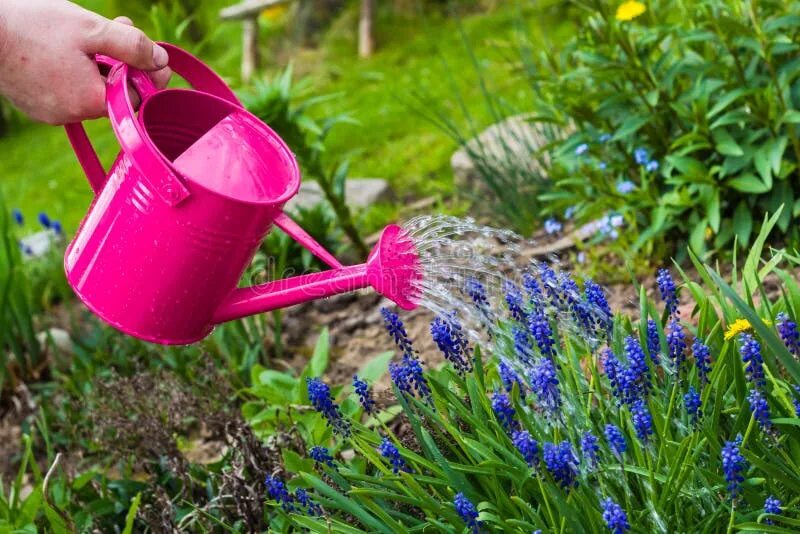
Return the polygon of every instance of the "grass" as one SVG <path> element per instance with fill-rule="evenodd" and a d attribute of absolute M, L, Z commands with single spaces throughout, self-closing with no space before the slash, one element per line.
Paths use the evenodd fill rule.
<path fill-rule="evenodd" d="M 300 50 L 292 56 L 298 71 L 311 77 L 314 94 L 340 93 L 339 97 L 318 106 L 317 114 L 350 113 L 361 124 L 340 126 L 330 135 L 329 153 L 352 157 L 351 176 L 380 177 L 389 180 L 400 198 L 451 193 L 454 187 L 448 161 L 455 147 L 451 140 L 408 107 L 416 91 L 456 113 L 455 86 L 480 125 L 488 121 L 475 70 L 458 28 L 460 23 L 484 74 L 494 90 L 512 104 L 528 109 L 523 79 L 510 71 L 512 32 L 518 19 L 536 36 L 546 27 L 550 38 L 557 38 L 552 28 L 565 32 L 566 24 L 554 25 L 557 15 L 538 8 L 504 5 L 488 12 L 467 14 L 458 20 L 441 14 L 405 15 L 382 10 L 377 21 L 378 52 L 367 60 L 357 60 L 355 39 L 356 9 L 348 9 L 334 22 L 317 50 Z M 10 206 L 21 208 L 30 221 L 41 210 L 62 221 L 68 232 L 74 231 L 92 199 L 89 188 L 61 128 L 29 124 L 0 141 L 0 173 Z M 239 43 L 239 24 L 226 24 L 204 57 L 236 86 L 239 50 L 227 43 Z M 106 120 L 88 124 L 89 133 L 106 167 L 112 163 L 117 145 Z M 268 75 L 282 65 L 275 62 L 265 68 Z M 113 17 L 118 11 L 112 7 L 100 11 Z"/>

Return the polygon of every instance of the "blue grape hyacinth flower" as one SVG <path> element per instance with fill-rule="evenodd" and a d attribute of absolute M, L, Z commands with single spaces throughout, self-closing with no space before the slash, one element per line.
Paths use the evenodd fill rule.
<path fill-rule="evenodd" d="M 612 312 L 603 288 L 590 279 L 586 279 L 584 283 L 584 298 L 592 313 L 595 319 L 597 334 L 606 334 L 606 337 L 610 337 L 613 326 Z"/>
<path fill-rule="evenodd" d="M 514 350 L 517 357 L 525 366 L 529 366 L 533 365 L 533 349 L 530 336 L 527 330 L 517 325 L 512 325 L 512 334 L 514 345 Z"/>
<path fill-rule="evenodd" d="M 323 515 L 323 511 L 321 506 L 313 501 L 309 493 L 305 489 L 299 488 L 295 492 L 294 499 L 301 508 L 305 508 L 306 514 L 311 517 L 318 517 Z"/>
<path fill-rule="evenodd" d="M 516 414 L 516 412 L 507 394 L 497 391 L 492 394 L 491 403 L 492 409 L 498 420 L 506 431 L 512 431 L 518 429 L 518 424 L 514 418 Z"/>
<path fill-rule="evenodd" d="M 639 165 L 646 165 L 649 160 L 648 150 L 642 147 L 640 147 L 634 150 L 634 158 L 635 162 Z"/>
<path fill-rule="evenodd" d="M 324 416 L 328 423 L 336 433 L 344 437 L 349 437 L 351 433 L 351 427 L 350 422 L 344 419 L 340 410 L 333 400 L 330 390 L 330 387 L 318 378 L 307 378 L 307 386 L 309 399 L 312 405 L 317 412 Z"/>
<path fill-rule="evenodd" d="M 61 222 L 57 220 L 53 220 L 51 223 L 51 230 L 58 236 L 64 235 L 63 234 L 63 230 Z"/>
<path fill-rule="evenodd" d="M 328 448 L 321 446 L 313 446 L 309 451 L 309 455 L 314 461 L 316 466 L 325 465 L 330 467 L 334 467 L 333 458 L 330 454 Z"/>
<path fill-rule="evenodd" d="M 658 161 L 656 160 L 650 160 L 645 166 L 645 170 L 648 172 L 654 172 L 658 170 L 660 166 Z"/>
<path fill-rule="evenodd" d="M 796 356 L 800 356 L 800 334 L 796 322 L 791 320 L 785 312 L 780 312 L 776 318 L 776 326 L 782 340 L 789 351 L 791 353 Z"/>
<path fill-rule="evenodd" d="M 465 283 L 464 291 L 469 297 L 478 311 L 481 317 L 486 323 L 490 323 L 494 321 L 494 317 L 491 308 L 485 286 L 476 278 L 472 277 L 468 277 Z"/>
<path fill-rule="evenodd" d="M 554 350 L 555 342 L 552 329 L 546 316 L 541 309 L 535 309 L 529 316 L 528 325 L 530 333 L 537 345 L 542 356 L 551 359 L 554 355 Z"/>
<path fill-rule="evenodd" d="M 638 439 L 645 444 L 649 442 L 650 437 L 653 433 L 653 426 L 652 416 L 644 399 L 638 399 L 631 407 L 632 420 Z"/>
<path fill-rule="evenodd" d="M 424 374 L 421 362 L 413 355 L 405 354 L 400 362 L 390 362 L 388 367 L 391 379 L 398 389 L 401 394 L 411 396 L 415 393 L 428 404 L 433 406 L 431 391 Z"/>
<path fill-rule="evenodd" d="M 651 377 L 650 370 L 648 366 L 646 356 L 637 338 L 633 336 L 627 336 L 624 340 L 624 347 L 625 353 L 628 363 L 627 376 L 630 387 L 633 391 L 628 392 L 631 401 L 635 398 L 645 397 L 649 394 L 651 387 Z"/>
<path fill-rule="evenodd" d="M 295 510 L 294 503 L 294 499 L 288 491 L 285 484 L 281 478 L 272 475 L 268 475 L 265 480 L 266 489 L 269 497 L 276 501 L 286 512 L 291 512 Z"/>
<path fill-rule="evenodd" d="M 535 395 L 539 404 L 547 415 L 554 415 L 560 407 L 562 402 L 555 365 L 552 359 L 544 357 L 537 362 L 530 371 L 529 375 L 531 388 Z"/>
<path fill-rule="evenodd" d="M 358 377 L 358 375 L 353 375 L 353 386 L 356 393 L 359 397 L 359 401 L 362 407 L 367 414 L 372 414 L 375 410 L 375 403 L 369 386 L 367 382 Z"/>
<path fill-rule="evenodd" d="M 678 320 L 674 318 L 669 323 L 667 335 L 668 355 L 676 372 L 679 373 L 686 358 L 686 347 L 685 335 L 683 328 Z"/>
<path fill-rule="evenodd" d="M 721 453 L 723 473 L 727 483 L 727 489 L 731 500 L 736 500 L 741 490 L 741 484 L 744 480 L 743 472 L 746 470 L 746 462 L 740 451 L 742 440 L 741 434 L 733 441 L 727 441 L 722 449 Z"/>
<path fill-rule="evenodd" d="M 11 212 L 12 218 L 15 223 L 21 227 L 24 223 L 24 217 L 20 209 L 16 208 L 14 208 Z"/>
<path fill-rule="evenodd" d="M 543 450 L 543 459 L 547 470 L 563 490 L 578 486 L 578 470 L 577 468 L 579 461 L 569 441 L 565 440 L 558 444 L 550 443 L 545 443 Z"/>
<path fill-rule="evenodd" d="M 509 280 L 504 280 L 503 287 L 505 294 L 505 298 L 508 308 L 510 316 L 517 321 L 524 324 L 527 319 L 527 314 L 524 309 L 524 304 L 522 294 L 518 286 Z"/>
<path fill-rule="evenodd" d="M 684 405 L 693 425 L 696 425 L 699 420 L 702 416 L 701 406 L 702 404 L 701 398 L 699 394 L 692 385 L 690 386 L 687 392 L 684 396 Z"/>
<path fill-rule="evenodd" d="M 398 449 L 388 437 L 384 437 L 381 443 L 377 449 L 382 456 L 390 462 L 393 474 L 397 474 L 402 471 L 405 472 L 411 472 L 401 455 Z"/>
<path fill-rule="evenodd" d="M 531 437 L 529 431 L 515 431 L 512 436 L 512 442 L 530 467 L 535 467 L 540 461 L 540 454 L 538 441 Z"/>
<path fill-rule="evenodd" d="M 764 513 L 778 515 L 782 514 L 782 504 L 780 500 L 770 494 L 765 500 L 764 507 Z M 773 521 L 769 519 L 765 520 L 765 524 L 772 525 Z"/>
<path fill-rule="evenodd" d="M 449 314 L 435 317 L 430 326 L 430 332 L 433 339 L 437 346 L 444 356 L 453 366 L 460 376 L 464 376 L 467 372 L 471 372 L 473 367 L 471 354 L 466 336 L 454 312 Z"/>
<path fill-rule="evenodd" d="M 648 319 L 646 331 L 647 333 L 647 348 L 650 358 L 654 365 L 660 365 L 661 343 L 658 330 L 658 325 L 654 319 Z"/>
<path fill-rule="evenodd" d="M 479 514 L 475 506 L 463 493 L 460 492 L 455 495 L 453 503 L 458 514 L 473 534 L 478 534 L 482 523 L 478 520 Z"/>
<path fill-rule="evenodd" d="M 773 430 L 771 419 L 770 409 L 767 400 L 758 388 L 753 388 L 748 395 L 748 400 L 750 407 L 752 413 L 758 423 L 761 430 L 767 433 L 771 433 Z"/>
<path fill-rule="evenodd" d="M 613 534 L 623 534 L 631 529 L 626 513 L 618 503 L 614 502 L 610 497 L 601 502 L 602 511 L 602 517 L 608 528 Z"/>
<path fill-rule="evenodd" d="M 610 449 L 615 456 L 620 459 L 627 449 L 627 443 L 624 436 L 619 428 L 613 424 L 606 424 L 604 433 Z"/>
<path fill-rule="evenodd" d="M 624 180 L 617 183 L 616 188 L 617 192 L 623 195 L 627 195 L 636 189 L 636 184 L 629 180 Z"/>
<path fill-rule="evenodd" d="M 589 145 L 586 143 L 582 143 L 578 145 L 577 145 L 575 149 L 575 155 L 579 156 L 585 154 L 589 149 Z"/>
<path fill-rule="evenodd" d="M 400 350 L 402 354 L 412 356 L 415 354 L 411 341 L 409 338 L 402 321 L 396 313 L 383 306 L 380 311 L 383 317 L 384 323 L 384 327 Z"/>
<path fill-rule="evenodd" d="M 586 431 L 582 436 L 580 442 L 581 454 L 586 465 L 594 469 L 598 464 L 599 440 L 592 432 Z"/>
<path fill-rule="evenodd" d="M 48 215 L 44 212 L 40 212 L 38 215 L 38 220 L 41 225 L 46 229 L 50 229 L 51 227 L 51 221 Z"/>
<path fill-rule="evenodd" d="M 739 350 L 742 361 L 746 364 L 745 371 L 748 379 L 758 388 L 763 388 L 766 384 L 763 366 L 763 360 L 761 352 L 761 345 L 753 336 L 747 333 L 742 333 L 739 337 L 740 346 Z"/>
<path fill-rule="evenodd" d="M 692 345 L 692 351 L 697 369 L 699 382 L 701 387 L 709 383 L 709 376 L 711 369 L 710 348 L 702 342 L 699 338 L 695 338 Z"/>
<path fill-rule="evenodd" d="M 510 394 L 513 390 L 514 384 L 517 384 L 520 396 L 520 397 L 524 399 L 526 395 L 523 382 L 519 376 L 505 359 L 501 359 L 498 368 L 498 372 L 505 390 Z"/>
<path fill-rule="evenodd" d="M 662 300 L 665 304 L 666 309 L 670 315 L 678 315 L 678 304 L 677 287 L 670 273 L 667 269 L 662 268 L 658 270 L 656 279 L 660 295 Z"/>

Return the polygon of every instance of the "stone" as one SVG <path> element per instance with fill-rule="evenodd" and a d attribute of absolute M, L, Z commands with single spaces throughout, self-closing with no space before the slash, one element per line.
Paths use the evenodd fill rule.
<path fill-rule="evenodd" d="M 393 195 L 389 184 L 381 178 L 353 178 L 345 180 L 345 195 L 346 203 L 351 210 L 362 209 L 376 203 L 391 200 Z M 325 200 L 324 193 L 317 182 L 310 180 L 302 182 L 297 195 L 286 204 L 287 211 L 295 211 L 299 208 L 308 209 Z"/>
<path fill-rule="evenodd" d="M 20 241 L 19 245 L 24 259 L 29 259 L 44 256 L 56 242 L 58 242 L 62 237 L 51 230 L 44 230 L 24 237 Z"/>
<path fill-rule="evenodd" d="M 489 127 L 456 151 L 450 159 L 456 185 L 459 190 L 467 190 L 479 194 L 488 190 L 483 183 L 478 165 L 487 167 L 497 173 L 510 172 L 526 172 L 543 176 L 547 175 L 546 168 L 550 165 L 549 157 L 546 153 L 534 156 L 536 152 L 556 138 L 562 138 L 566 131 L 559 130 L 551 124 L 532 121 L 530 114 L 514 115 Z"/>
<path fill-rule="evenodd" d="M 69 354 L 73 353 L 73 347 L 72 340 L 68 332 L 63 329 L 54 327 L 43 331 L 38 332 L 36 335 L 37 340 L 41 346 L 45 346 L 51 339 L 55 348 Z"/>

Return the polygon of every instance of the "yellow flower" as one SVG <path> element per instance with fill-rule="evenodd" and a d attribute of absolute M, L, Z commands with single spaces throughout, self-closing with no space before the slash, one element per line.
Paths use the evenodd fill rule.
<path fill-rule="evenodd" d="M 629 21 L 643 14 L 646 10 L 646 6 L 641 2 L 634 0 L 629 0 L 619 5 L 616 12 L 616 19 L 620 21 Z"/>
<path fill-rule="evenodd" d="M 724 335 L 724 339 L 727 341 L 733 338 L 737 335 L 743 332 L 750 330 L 752 327 L 748 320 L 744 319 L 738 319 L 729 326 Z"/>
<path fill-rule="evenodd" d="M 269 21 L 275 21 L 288 11 L 288 7 L 285 3 L 271 6 L 264 9 L 260 14 L 263 19 Z"/>
<path fill-rule="evenodd" d="M 752 329 L 752 325 L 748 320 L 744 319 L 737 319 L 730 325 L 724 334 L 724 339 L 727 341 L 733 338 L 741 333 Z M 762 322 L 767 326 L 771 326 L 772 322 L 768 319 L 762 318 Z"/>

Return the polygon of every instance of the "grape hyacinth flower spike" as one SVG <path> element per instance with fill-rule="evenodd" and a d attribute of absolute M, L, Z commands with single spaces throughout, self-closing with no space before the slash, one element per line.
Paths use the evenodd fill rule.
<path fill-rule="evenodd" d="M 288 491 L 283 480 L 276 476 L 268 475 L 265 480 L 266 489 L 269 497 L 276 501 L 286 512 L 292 512 L 295 510 L 294 503 L 294 499 Z"/>
<path fill-rule="evenodd" d="M 739 350 L 742 360 L 746 365 L 745 371 L 748 379 L 757 388 L 763 388 L 766 384 L 763 366 L 763 361 L 760 343 L 751 335 L 747 333 L 742 333 L 739 337 L 740 346 Z"/>
<path fill-rule="evenodd" d="M 466 335 L 456 317 L 455 312 L 435 317 L 430 326 L 431 335 L 437 346 L 444 356 L 453 366 L 459 375 L 463 376 L 467 373 L 472 371 L 472 357 Z"/>
<path fill-rule="evenodd" d="M 669 324 L 667 335 L 668 355 L 673 365 L 675 372 L 679 374 L 686 357 L 686 349 L 685 334 L 681 325 L 677 319 L 673 318 Z"/>
<path fill-rule="evenodd" d="M 14 208 L 11 213 L 13 221 L 19 226 L 22 226 L 24 223 L 24 217 L 22 213 L 18 208 Z"/>
<path fill-rule="evenodd" d="M 658 330 L 658 326 L 655 320 L 648 318 L 646 331 L 647 333 L 647 348 L 650 358 L 654 365 L 660 365 L 661 343 Z"/>
<path fill-rule="evenodd" d="M 628 520 L 627 515 L 620 505 L 615 502 L 609 497 L 601 502 L 603 520 L 610 531 L 614 534 L 623 534 L 631 528 Z"/>
<path fill-rule="evenodd" d="M 409 338 L 402 321 L 396 313 L 383 306 L 381 312 L 384 322 L 384 327 L 400 350 L 402 354 L 413 356 L 415 351 Z"/>
<path fill-rule="evenodd" d="M 727 489 L 731 500 L 735 501 L 738 497 L 741 490 L 741 484 L 744 480 L 743 472 L 746 468 L 746 462 L 740 451 L 742 440 L 741 434 L 735 440 L 726 442 L 721 452 L 723 473 L 727 483 Z"/>
<path fill-rule="evenodd" d="M 577 466 L 579 461 L 575 454 L 569 441 L 565 440 L 558 444 L 550 443 L 545 443 L 543 450 L 543 459 L 547 470 L 563 490 L 578 486 L 578 475 Z"/>
<path fill-rule="evenodd" d="M 333 458 L 330 454 L 328 448 L 321 446 L 313 446 L 309 451 L 309 456 L 314 460 L 316 468 L 322 465 L 326 465 L 333 468 L 334 467 Z"/>
<path fill-rule="evenodd" d="M 671 316 L 676 316 L 679 314 L 678 309 L 678 303 L 677 288 L 673 279 L 669 271 L 663 268 L 658 270 L 656 279 L 660 295 L 665 304 L 666 309 Z"/>
<path fill-rule="evenodd" d="M 474 534 L 479 534 L 482 523 L 478 519 L 479 515 L 475 506 L 463 493 L 459 492 L 454 496 L 454 504 L 456 511 L 468 528 Z"/>
<path fill-rule="evenodd" d="M 536 396 L 538 404 L 543 410 L 546 415 L 551 416 L 556 415 L 562 403 L 561 395 L 555 365 L 552 359 L 543 357 L 534 365 L 529 374 L 531 388 Z"/>
<path fill-rule="evenodd" d="M 321 506 L 313 501 L 311 497 L 306 490 L 302 488 L 298 488 L 295 492 L 294 499 L 301 508 L 305 508 L 307 515 L 311 517 L 319 517 L 323 515 L 323 511 Z"/>
<path fill-rule="evenodd" d="M 508 396 L 506 393 L 495 391 L 492 396 L 491 403 L 492 409 L 498 420 L 506 431 L 512 431 L 518 429 L 518 424 L 514 418 L 516 413 Z"/>
<path fill-rule="evenodd" d="M 524 304 L 522 294 L 519 288 L 514 283 L 509 280 L 504 280 L 503 287 L 505 294 L 505 298 L 511 318 L 523 324 L 527 321 L 527 314 L 524 309 Z"/>
<path fill-rule="evenodd" d="M 526 395 L 523 382 L 519 376 L 505 359 L 501 359 L 498 368 L 499 375 L 506 392 L 510 394 L 513 390 L 515 383 L 518 387 L 520 397 L 524 399 Z"/>
<path fill-rule="evenodd" d="M 353 386 L 356 393 L 359 397 L 359 402 L 366 413 L 370 416 L 375 410 L 375 402 L 367 382 L 358 377 L 358 375 L 353 375 Z"/>
<path fill-rule="evenodd" d="M 642 443 L 647 444 L 651 435 L 653 434 L 653 423 L 651 414 L 644 399 L 639 398 L 631 407 L 632 419 L 633 425 L 638 438 Z"/>
<path fill-rule="evenodd" d="M 764 505 L 764 513 L 776 515 L 780 515 L 782 512 L 782 504 L 780 500 L 770 494 L 766 499 Z M 772 525 L 774 521 L 767 519 L 764 523 L 768 525 Z"/>
<path fill-rule="evenodd" d="M 51 221 L 48 215 L 44 212 L 40 212 L 38 215 L 38 220 L 41 225 L 46 229 L 50 229 L 51 227 Z"/>
<path fill-rule="evenodd" d="M 702 404 L 700 396 L 693 386 L 690 386 L 687 392 L 684 396 L 684 404 L 687 412 L 693 425 L 696 425 L 702 416 L 701 405 Z"/>
<path fill-rule="evenodd" d="M 709 383 L 709 375 L 711 371 L 710 348 L 702 342 L 699 338 L 695 338 L 692 347 L 692 351 L 694 358 L 700 384 L 701 388 L 705 385 Z"/>
<path fill-rule="evenodd" d="M 377 450 L 382 456 L 390 462 L 393 474 L 397 474 L 402 471 L 405 472 L 411 472 L 411 471 L 406 464 L 399 451 L 392 441 L 388 437 L 384 437 L 380 445 Z"/>
<path fill-rule="evenodd" d="M 773 433 L 770 410 L 767 400 L 758 388 L 752 388 L 748 395 L 748 400 L 752 414 L 763 432 L 769 434 Z"/>
<path fill-rule="evenodd" d="M 621 460 L 622 456 L 627 451 L 627 444 L 624 436 L 619 428 L 613 424 L 607 424 L 605 427 L 605 437 L 614 456 Z"/>
<path fill-rule="evenodd" d="M 330 387 L 318 378 L 307 378 L 307 384 L 309 400 L 316 411 L 323 415 L 335 432 L 343 437 L 349 437 L 351 433 L 351 425 L 349 421 L 344 418 L 339 408 L 334 402 L 330 391 Z"/>
<path fill-rule="evenodd" d="M 533 439 L 528 431 L 515 431 L 512 436 L 512 442 L 525 460 L 529 467 L 535 467 L 540 462 L 539 451 L 539 446 L 537 441 Z"/>
<path fill-rule="evenodd" d="M 598 464 L 598 454 L 599 450 L 598 437 L 589 431 L 586 431 L 581 438 L 580 444 L 581 452 L 584 462 L 592 469 L 596 468 Z"/>
<path fill-rule="evenodd" d="M 791 320 L 785 312 L 780 312 L 776 318 L 776 326 L 781 338 L 789 352 L 796 357 L 800 357 L 800 333 L 796 322 Z"/>

